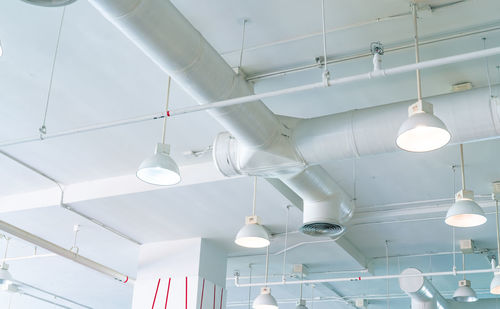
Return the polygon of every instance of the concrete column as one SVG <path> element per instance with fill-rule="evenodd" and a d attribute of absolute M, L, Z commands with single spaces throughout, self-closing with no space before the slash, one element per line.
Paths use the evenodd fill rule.
<path fill-rule="evenodd" d="M 132 309 L 221 309 L 225 308 L 226 253 L 208 240 L 200 238 L 162 242 L 141 245 L 137 278 L 134 288 L 133 302 Z"/>

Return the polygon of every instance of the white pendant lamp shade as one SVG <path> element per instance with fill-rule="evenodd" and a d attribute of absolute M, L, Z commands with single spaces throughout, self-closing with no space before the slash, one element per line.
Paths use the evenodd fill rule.
<path fill-rule="evenodd" d="M 466 303 L 476 302 L 478 300 L 477 296 L 475 292 L 471 287 L 470 281 L 468 280 L 463 280 L 459 282 L 459 286 L 453 295 L 453 300 L 457 302 Z"/>
<path fill-rule="evenodd" d="M 143 181 L 151 184 L 164 186 L 173 185 L 179 183 L 181 179 L 178 166 L 174 160 L 170 156 L 170 145 L 161 143 L 158 143 L 156 147 L 155 154 L 143 161 L 137 171 L 137 177 Z"/>
<path fill-rule="evenodd" d="M 490 287 L 490 292 L 491 294 L 500 295 L 500 268 L 497 267 L 497 272 L 494 273 L 494 276 L 491 282 Z"/>
<path fill-rule="evenodd" d="M 268 247 L 270 244 L 269 235 L 267 231 L 263 226 L 259 224 L 260 219 L 256 216 L 250 216 L 246 218 L 246 224 L 240 230 L 237 234 L 235 241 L 237 245 L 248 248 L 261 248 Z"/>
<path fill-rule="evenodd" d="M 270 288 L 265 287 L 261 289 L 261 291 L 260 295 L 256 297 L 254 301 L 252 307 L 255 309 L 278 309 L 278 305 L 275 299 L 271 294 L 271 292 Z"/>
<path fill-rule="evenodd" d="M 488 220 L 485 216 L 484 212 L 480 206 L 473 200 L 473 191 L 465 191 L 463 190 L 456 194 L 456 201 L 449 209 L 446 216 L 445 223 L 451 226 L 458 227 L 473 227 L 478 226 L 483 224 Z"/>
<path fill-rule="evenodd" d="M 409 117 L 400 127 L 396 141 L 397 146 L 402 149 L 411 152 L 426 152 L 438 149 L 449 143 L 451 136 L 444 123 L 437 117 L 433 113 L 433 109 L 430 103 L 420 101 L 409 107 Z"/>

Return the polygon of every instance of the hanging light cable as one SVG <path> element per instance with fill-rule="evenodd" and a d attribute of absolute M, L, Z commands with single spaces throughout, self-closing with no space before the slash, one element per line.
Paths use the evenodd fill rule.
<path fill-rule="evenodd" d="M 496 271 L 490 285 L 490 293 L 493 294 L 499 295 L 500 293 L 500 263 L 499 265 L 498 261 L 500 258 L 500 237 L 499 216 L 499 205 L 498 200 L 495 199 L 496 205 L 496 221 L 497 243 L 497 262 Z"/>
<path fill-rule="evenodd" d="M 257 181 L 257 177 L 254 177 L 253 204 L 252 216 L 247 216 L 245 219 L 245 225 L 241 228 L 237 234 L 235 239 L 235 243 L 240 246 L 248 248 L 261 248 L 270 246 L 269 234 L 265 227 L 260 224 L 260 218 L 256 214 L 256 203 Z"/>
<path fill-rule="evenodd" d="M 0 268 L 0 284 L 2 287 L 2 289 L 12 284 L 12 282 L 13 278 L 11 274 L 8 270 L 9 269 L 9 265 L 5 262 L 7 258 L 8 251 L 10 242 L 10 238 L 6 238 L 6 245 L 2 262 Z"/>
<path fill-rule="evenodd" d="M 297 303 L 296 309 L 308 309 L 306 305 L 306 301 L 307 300 L 303 299 L 303 282 L 301 281 L 305 280 L 303 278 L 303 267 L 302 265 L 301 271 L 301 275 L 300 292 L 300 297 L 298 302 Z"/>
<path fill-rule="evenodd" d="M 482 209 L 474 200 L 474 192 L 470 190 L 466 190 L 464 161 L 463 148 L 463 144 L 460 144 L 461 171 L 462 181 L 462 189 L 455 196 L 455 202 L 448 210 L 445 221 L 448 225 L 456 227 L 472 227 L 484 224 L 487 220 Z"/>
<path fill-rule="evenodd" d="M 267 247 L 266 250 L 266 255 L 265 278 L 265 287 L 263 287 L 262 286 L 260 295 L 254 300 L 253 304 L 253 308 L 256 309 L 278 309 L 278 305 L 275 298 L 271 295 L 271 290 L 268 286 L 269 259 L 269 247 Z"/>
<path fill-rule="evenodd" d="M 322 18 L 322 29 L 323 49 L 323 81 L 327 86 L 330 73 L 329 72 L 327 66 L 328 61 L 327 60 L 327 43 L 326 34 L 327 36 L 326 29 L 326 15 L 325 4 L 325 0 L 321 0 Z"/>
<path fill-rule="evenodd" d="M 282 277 L 282 281 L 285 282 L 286 280 L 286 262 L 288 247 L 288 233 L 289 217 L 290 205 L 287 205 L 286 208 L 287 208 L 287 212 L 285 228 L 285 238 L 284 247 L 283 262 Z"/>
<path fill-rule="evenodd" d="M 420 70 L 416 69 L 417 89 L 417 102 L 411 105 L 408 110 L 408 118 L 400 127 L 396 141 L 397 146 L 404 150 L 412 152 L 425 152 L 438 149 L 446 145 L 451 140 L 451 135 L 443 122 L 433 114 L 433 105 L 422 100 L 421 77 Z M 416 63 L 420 62 L 417 14 L 417 5 L 413 2 L 412 6 L 414 30 L 415 52 Z"/>
<path fill-rule="evenodd" d="M 455 292 L 454 293 L 452 298 L 457 302 L 464 303 L 469 303 L 479 301 L 475 292 L 471 287 L 471 282 L 468 280 L 466 280 L 466 277 L 464 272 L 463 278 L 463 280 L 459 281 L 459 286 Z M 463 271 L 465 272 L 465 254 L 462 254 L 462 267 Z"/>
<path fill-rule="evenodd" d="M 489 62 L 488 57 L 485 57 L 484 62 L 485 60 L 485 67 L 487 78 L 490 99 L 494 97 L 492 91 L 491 79 L 490 77 Z M 486 48 L 486 42 L 487 38 L 485 37 L 482 38 L 483 42 L 483 50 L 487 49 Z"/>
<path fill-rule="evenodd" d="M 390 309 L 390 281 L 391 280 L 387 279 L 386 284 L 386 303 L 387 309 Z M 386 275 L 389 276 L 389 251 L 388 240 L 385 241 L 386 260 Z"/>
<path fill-rule="evenodd" d="M 156 185 L 168 186 L 169 185 L 174 185 L 180 182 L 181 178 L 178 166 L 174 160 L 170 157 L 170 145 L 165 143 L 166 135 L 167 116 L 164 117 L 162 136 L 162 142 L 157 144 L 154 155 L 151 156 L 144 160 L 139 167 L 136 174 L 138 178 L 145 182 Z M 171 82 L 171 78 L 169 75 L 167 90 L 166 109 L 167 115 L 169 105 Z"/>
<path fill-rule="evenodd" d="M 40 139 L 43 139 L 47 132 L 46 122 L 47 118 L 50 101 L 51 96 L 52 92 L 53 81 L 56 63 L 57 58 L 59 50 L 61 34 L 65 15 L 66 7 L 63 7 L 57 37 L 55 50 L 53 58 L 50 77 L 48 90 L 42 124 L 39 129 Z"/>
<path fill-rule="evenodd" d="M 248 22 L 248 19 L 244 19 L 243 22 L 242 36 L 240 53 L 238 69 L 238 74 L 242 73 L 241 72 L 242 63 L 245 44 L 246 26 Z"/>
<path fill-rule="evenodd" d="M 251 301 L 252 285 L 251 287 L 252 279 L 252 273 L 253 269 L 252 268 L 252 264 L 249 264 L 249 283 L 248 298 L 248 309 L 251 309 L 252 305 L 251 306 Z"/>

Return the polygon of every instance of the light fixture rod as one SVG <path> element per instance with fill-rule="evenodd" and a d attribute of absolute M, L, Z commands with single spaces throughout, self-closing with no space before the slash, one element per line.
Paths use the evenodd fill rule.
<path fill-rule="evenodd" d="M 461 166 L 461 171 L 462 185 L 462 189 L 465 190 L 466 188 L 465 176 L 464 165 L 463 145 L 464 144 L 460 144 L 460 148 Z"/>
<path fill-rule="evenodd" d="M 301 281 L 300 285 L 300 300 L 304 299 L 303 298 L 303 284 Z M 301 274 L 301 280 L 302 282 L 303 280 L 303 269 L 302 267 Z"/>
<path fill-rule="evenodd" d="M 269 263 L 269 246 L 267 246 L 266 249 L 266 258 L 265 275 L 265 285 L 267 288 L 268 284 L 268 279 Z"/>
<path fill-rule="evenodd" d="M 239 72 L 241 70 L 243 57 L 245 43 L 246 25 L 248 21 L 247 19 L 244 19 L 243 22 L 242 37 L 240 53 L 238 69 Z"/>
<path fill-rule="evenodd" d="M 1 264 L 5 263 L 5 262 L 7 258 L 8 251 L 10 242 L 10 238 L 6 237 L 5 240 L 6 238 L 6 245 L 4 253 L 3 261 L 2 261 L 3 263 Z"/>
<path fill-rule="evenodd" d="M 322 28 L 323 48 L 323 70 L 326 77 L 328 73 L 327 64 L 327 49 L 326 30 L 326 19 L 325 4 L 325 0 L 321 0 L 322 8 Z"/>
<path fill-rule="evenodd" d="M 412 7 L 413 18 L 414 30 L 414 35 L 415 53 L 416 63 L 418 64 L 420 61 L 419 45 L 418 28 L 417 4 L 413 2 Z M 416 71 L 417 83 L 417 89 L 418 101 L 421 101 L 422 99 L 421 80 L 421 76 L 420 71 L 417 67 Z"/>
<path fill-rule="evenodd" d="M 456 243 L 455 236 L 456 230 L 455 232 L 455 228 L 453 225 L 452 230 L 452 239 L 453 257 L 453 270 L 456 271 Z"/>
<path fill-rule="evenodd" d="M 253 200 L 252 215 L 255 216 L 256 214 L 256 200 L 257 184 L 257 176 L 254 176 L 254 183 L 253 196 Z"/>
<path fill-rule="evenodd" d="M 284 248 L 285 248 L 283 256 L 283 262 L 282 279 L 285 280 L 286 276 L 286 265 L 287 251 L 289 250 L 286 250 L 288 246 L 288 231 L 289 219 L 289 215 L 290 205 L 287 205 L 286 208 L 287 208 L 287 212 L 285 228 L 285 235 Z"/>
<path fill-rule="evenodd" d="M 497 244 L 497 266 L 499 266 L 500 252 L 500 236 L 499 217 L 499 205 L 498 200 L 494 200 L 496 201 L 496 220 Z"/>
<path fill-rule="evenodd" d="M 389 253 L 388 240 L 385 241 L 386 260 L 386 274 L 388 277 L 389 273 Z M 387 308 L 390 309 L 390 301 L 389 297 L 390 293 L 390 281 L 391 280 L 387 279 L 386 286 L 386 291 L 387 295 L 386 302 Z"/>
<path fill-rule="evenodd" d="M 167 93 L 166 103 L 165 112 L 168 112 L 169 102 L 170 97 L 171 81 L 171 77 L 169 74 L 168 78 Z M 169 117 L 164 117 L 163 125 L 162 138 L 162 143 L 165 144 L 166 136 L 166 132 L 167 118 Z"/>
<path fill-rule="evenodd" d="M 485 57 L 485 64 L 487 79 L 489 91 L 490 97 L 491 98 L 493 97 L 491 81 L 490 74 L 488 57 Z M 483 42 L 483 50 L 487 49 L 486 48 L 486 42 L 487 38 L 485 37 L 482 38 Z"/>
<path fill-rule="evenodd" d="M 463 278 L 465 280 L 466 280 L 465 269 L 465 255 L 466 254 L 462 253 L 462 270 L 464 271 Z"/>
<path fill-rule="evenodd" d="M 57 37 L 55 50 L 52 63 L 48 90 L 45 107 L 42 125 L 39 130 L 41 140 L 47 132 L 46 127 L 46 123 L 47 117 L 50 101 L 52 90 L 53 81 L 55 69 L 56 62 L 59 50 L 61 34 L 65 15 L 66 7 L 63 7 L 58 33 Z"/>
<path fill-rule="evenodd" d="M 253 287 L 249 286 L 248 295 L 248 309 L 251 309 L 251 294 L 252 288 Z M 251 284 L 252 280 L 252 264 L 249 264 L 249 281 Z"/>

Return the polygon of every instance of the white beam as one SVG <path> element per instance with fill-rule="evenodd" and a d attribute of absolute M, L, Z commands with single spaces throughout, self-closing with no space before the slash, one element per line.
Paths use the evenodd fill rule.
<path fill-rule="evenodd" d="M 63 203 L 68 204 L 123 195 L 159 190 L 165 190 L 174 187 L 179 187 L 200 184 L 228 179 L 219 172 L 215 167 L 212 161 L 203 163 L 181 166 L 180 169 L 182 180 L 178 185 L 166 187 L 151 185 L 143 182 L 138 179 L 135 174 L 130 174 L 121 176 L 98 179 L 89 181 L 70 184 L 63 186 L 64 194 Z M 61 205 L 61 191 L 55 184 L 54 187 L 48 189 L 25 192 L 0 197 L 0 213 L 54 206 Z"/>

